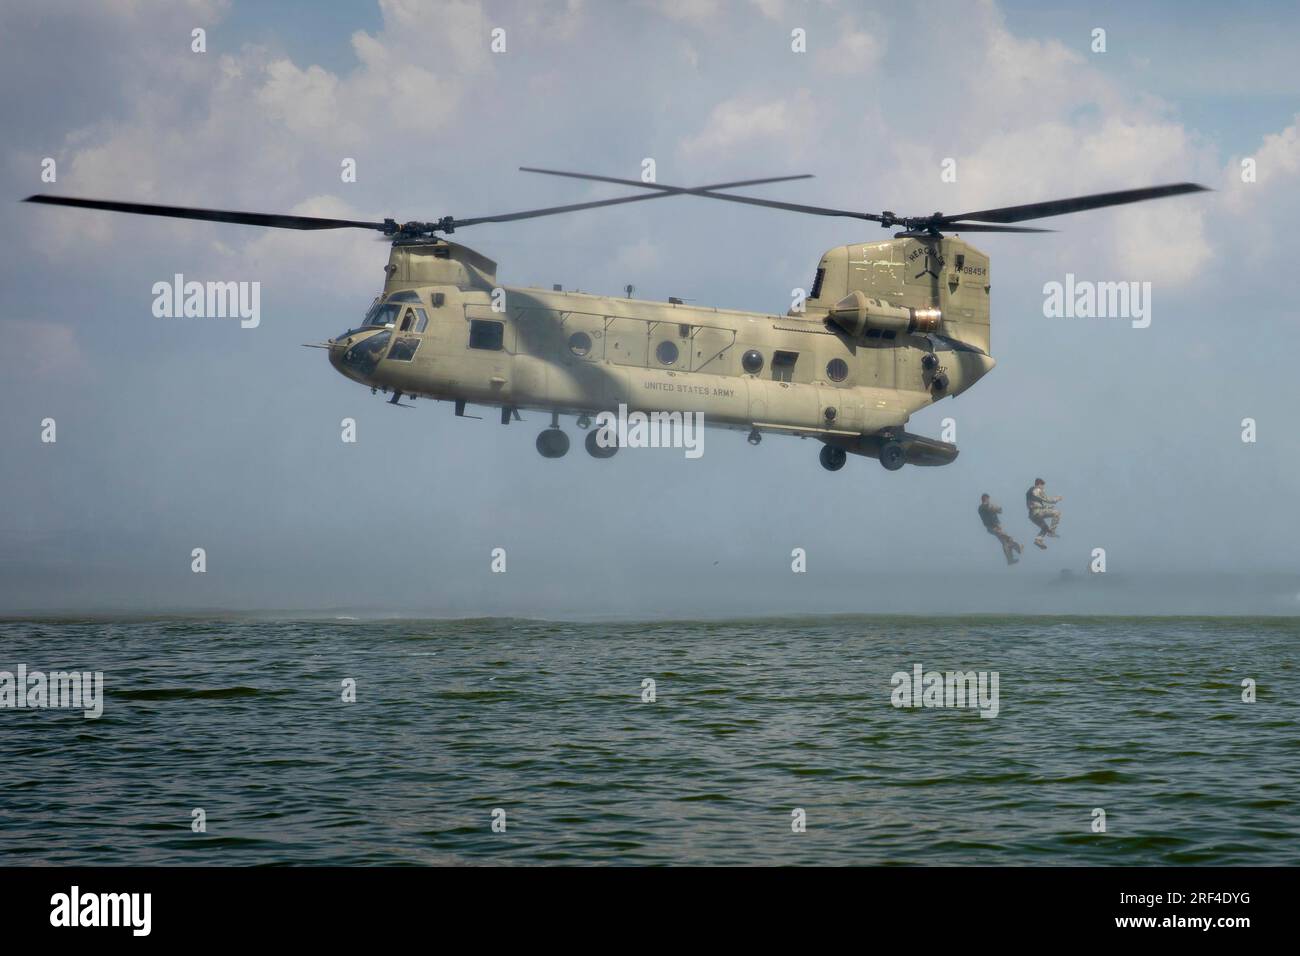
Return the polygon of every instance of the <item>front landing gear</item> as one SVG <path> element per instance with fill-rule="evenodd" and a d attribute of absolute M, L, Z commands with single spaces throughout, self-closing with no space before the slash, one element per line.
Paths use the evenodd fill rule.
<path fill-rule="evenodd" d="M 891 471 L 895 471 L 903 467 L 906 457 L 906 451 L 901 443 L 892 439 L 885 442 L 880 448 L 879 459 L 883 467 Z"/>
<path fill-rule="evenodd" d="M 551 426 L 539 434 L 536 440 L 536 447 L 539 453 L 545 458 L 561 458 L 569 451 L 570 441 L 567 435 L 559 428 L 558 413 L 553 413 Z"/>
<path fill-rule="evenodd" d="M 837 471 L 843 467 L 847 459 L 847 452 L 842 448 L 829 445 L 824 445 L 819 454 L 821 465 L 829 471 Z"/>
<path fill-rule="evenodd" d="M 536 446 L 539 453 L 546 458 L 561 458 L 569 451 L 570 441 L 566 433 L 558 428 L 549 428 L 539 433 L 536 442 Z"/>

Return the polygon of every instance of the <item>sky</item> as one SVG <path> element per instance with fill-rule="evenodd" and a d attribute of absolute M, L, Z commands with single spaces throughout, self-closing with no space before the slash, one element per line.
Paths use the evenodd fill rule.
<path fill-rule="evenodd" d="M 1300 387 L 1295 374 L 1300 286 L 1289 252 L 1300 202 L 1300 29 L 1286 4 L 939 2 L 916 5 L 755 0 L 592 3 L 22 0 L 0 6 L 0 167 L 9 201 L 0 203 L 0 331 L 7 359 L 0 381 L 0 611 L 354 609 L 377 613 L 685 616 L 803 612 L 1018 610 L 1300 612 Z M 810 180 L 754 188 L 752 194 L 868 211 L 953 212 L 1188 179 L 1214 191 L 1043 222 L 1059 233 L 973 237 L 991 258 L 994 371 L 969 391 L 916 414 L 908 429 L 935 438 L 951 417 L 961 455 L 950 467 L 887 472 L 869 458 L 826 473 L 815 442 L 775 436 L 752 448 L 739 432 L 709 431 L 701 459 L 664 449 L 541 460 L 533 446 L 543 415 L 510 425 L 456 418 L 445 402 L 396 410 L 331 370 L 323 351 L 300 348 L 354 326 L 380 288 L 387 245 L 365 233 L 298 233 L 22 205 L 31 192 L 365 219 L 468 217 L 621 194 L 619 187 L 525 175 L 526 164 L 637 178 L 647 157 L 670 185 L 810 172 Z M 497 261 L 502 284 L 574 288 L 782 313 L 827 248 L 889 237 L 871 224 L 679 197 L 457 233 L 455 238 Z M 152 286 L 173 277 L 261 283 L 262 323 L 154 317 Z M 1029 543 L 1021 496 L 1037 475 L 1064 498 L 1060 539 L 1009 569 L 975 513 L 984 490 L 1006 507 L 1010 531 Z M 1044 316 L 1044 285 L 1077 279 L 1151 283 L 1151 322 Z M 340 441 L 342 418 L 356 418 L 358 442 Z M 1105 577 L 1089 573 L 1095 548 L 1106 550 Z M 491 572 L 492 549 L 506 549 L 507 572 Z M 192 549 L 206 549 L 207 572 L 192 573 Z M 793 548 L 807 552 L 807 573 L 791 572 Z M 341 181 L 343 159 L 356 160 L 357 182 Z M 41 181 L 44 159 L 54 159 L 57 182 Z M 42 442 L 43 420 L 56 421 L 56 442 Z M 206 52 L 192 50 L 193 29 L 205 30 Z"/>

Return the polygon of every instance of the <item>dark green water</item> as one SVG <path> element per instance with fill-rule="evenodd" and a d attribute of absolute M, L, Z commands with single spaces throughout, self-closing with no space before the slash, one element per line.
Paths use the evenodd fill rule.
<path fill-rule="evenodd" d="M 116 622 L 0 622 L 0 669 L 104 671 L 104 715 L 89 721 L 78 711 L 0 709 L 0 864 L 385 864 L 512 863 L 883 864 L 1300 864 L 1300 741 L 1297 696 L 1298 619 L 938 618 L 837 617 L 733 622 L 573 624 L 515 620 L 412 621 L 123 620 Z M 893 707 L 890 677 L 919 663 L 926 669 L 998 671 L 998 716 L 982 719 L 976 709 Z M 1242 678 L 1258 681 L 1258 702 L 1242 703 Z M 807 812 L 807 833 L 791 832 L 793 808 Z M 206 811 L 207 833 L 191 832 L 192 809 Z M 1093 808 L 1105 809 L 1107 833 L 1092 833 Z M 346 678 L 357 681 L 356 703 L 340 700 Z M 494 808 L 506 810 L 506 833 L 491 830 Z M 656 702 L 640 700 L 645 678 L 656 681 Z"/>

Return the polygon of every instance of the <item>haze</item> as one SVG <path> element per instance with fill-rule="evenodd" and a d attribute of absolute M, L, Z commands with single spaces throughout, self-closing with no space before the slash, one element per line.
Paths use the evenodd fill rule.
<path fill-rule="evenodd" d="M 1300 214 L 1300 31 L 1289 5 L 1111 4 L 1084 13 L 1027 3 L 943 2 L 878 9 L 848 3 L 297 3 L 27 2 L 0 9 L 3 157 L 0 420 L 0 611 L 340 609 L 378 613 L 684 616 L 791 612 L 1012 611 L 1295 613 L 1300 609 L 1297 281 L 1291 242 Z M 709 430 L 700 460 L 667 450 L 541 460 L 532 445 L 543 415 L 510 425 L 455 418 L 448 403 L 396 410 L 331 370 L 323 352 L 299 348 L 354 326 L 380 287 L 388 247 L 368 234 L 299 233 L 35 207 L 17 201 L 34 192 L 368 219 L 466 217 L 622 194 L 622 188 L 525 175 L 518 165 L 546 166 L 636 178 L 650 156 L 660 182 L 681 185 L 808 172 L 817 178 L 746 191 L 797 202 L 912 214 L 951 212 L 1190 179 L 1216 191 L 1044 221 L 1054 235 L 970 237 L 991 256 L 994 371 L 967 393 L 914 416 L 909 430 L 936 437 L 951 416 L 961 454 L 951 467 L 887 472 L 868 458 L 825 473 L 814 442 Z M 467 229 L 453 237 L 498 261 L 501 282 L 663 298 L 783 314 L 828 247 L 889 237 L 875 225 L 678 197 L 542 220 Z M 261 321 L 154 318 L 151 287 L 173 277 L 261 282 Z M 1029 546 L 1022 493 L 1039 474 L 1064 498 L 1060 540 L 1009 569 L 975 514 L 982 491 L 1004 504 L 1011 531 Z M 1043 317 L 1043 286 L 1077 278 L 1152 283 L 1151 321 Z M 1106 549 L 1106 583 L 1088 574 L 1093 548 Z M 340 442 L 342 418 L 357 419 L 358 443 Z M 806 549 L 808 573 L 790 572 L 792 548 Z M 40 181 L 42 158 L 57 160 L 57 184 Z M 491 549 L 506 549 L 507 573 L 490 572 Z M 190 572 L 194 547 L 207 549 L 207 573 Z M 491 30 L 506 29 L 506 53 L 490 53 Z M 190 52 L 193 28 L 206 29 L 207 53 Z M 340 181 L 342 159 L 356 159 L 357 183 Z M 44 418 L 57 421 L 57 443 L 40 442 Z M 807 53 L 791 52 L 793 29 L 806 30 Z M 1255 419 L 1258 441 L 1242 442 L 1244 418 Z M 1092 52 L 1094 28 L 1106 30 L 1106 53 Z M 1242 159 L 1255 159 L 1255 182 L 1242 182 Z M 944 159 L 956 159 L 956 182 L 941 180 Z"/>

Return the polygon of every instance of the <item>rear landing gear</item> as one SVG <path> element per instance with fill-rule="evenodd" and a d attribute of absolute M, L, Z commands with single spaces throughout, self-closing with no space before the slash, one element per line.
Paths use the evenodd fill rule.
<path fill-rule="evenodd" d="M 605 459 L 612 458 L 618 450 L 619 445 L 615 444 L 605 447 L 596 440 L 601 433 L 601 429 L 587 432 L 584 442 L 587 451 L 593 458 L 600 459 Z"/>
<path fill-rule="evenodd" d="M 906 452 L 901 443 L 895 440 L 888 440 L 880 447 L 879 459 L 883 467 L 891 471 L 896 471 L 905 464 Z"/>
<path fill-rule="evenodd" d="M 843 467 L 847 459 L 847 452 L 842 448 L 829 445 L 824 445 L 819 454 L 821 465 L 829 471 L 837 471 Z"/>

